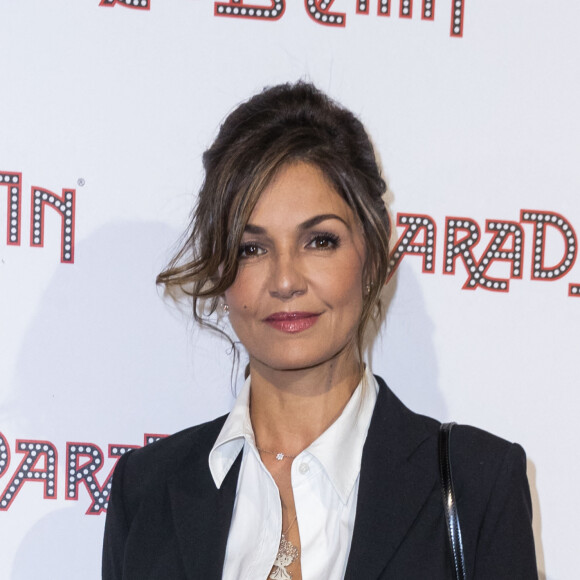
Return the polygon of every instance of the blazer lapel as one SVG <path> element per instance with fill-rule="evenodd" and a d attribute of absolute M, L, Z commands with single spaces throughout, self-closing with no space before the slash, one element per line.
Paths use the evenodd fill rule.
<path fill-rule="evenodd" d="M 227 542 L 233 509 L 242 453 L 239 454 L 223 482 L 221 488 L 217 489 L 211 475 L 208 464 L 209 452 L 219 432 L 220 425 L 216 432 L 207 437 L 206 444 L 202 441 L 195 453 L 191 453 L 191 461 L 187 463 L 183 470 L 168 482 L 169 494 L 174 524 L 187 578 L 194 580 L 201 578 L 221 578 Z"/>
<path fill-rule="evenodd" d="M 378 578 L 381 572 L 392 558 L 437 482 L 437 471 L 436 438 L 428 427 L 430 420 L 410 412 L 388 388 L 382 379 L 377 377 L 380 386 L 379 393 L 363 451 L 356 517 L 345 580 L 370 579 Z"/>

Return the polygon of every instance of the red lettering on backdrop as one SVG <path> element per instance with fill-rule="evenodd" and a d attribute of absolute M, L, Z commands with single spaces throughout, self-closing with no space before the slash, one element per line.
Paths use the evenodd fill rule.
<path fill-rule="evenodd" d="M 444 274 L 453 275 L 455 272 L 457 258 L 462 260 L 468 272 L 474 274 L 477 266 L 477 261 L 473 254 L 472 247 L 476 245 L 480 239 L 480 229 L 478 223 L 469 218 L 447 217 L 446 222 L 445 233 L 446 241 L 445 245 Z M 464 290 L 467 286 L 467 281 L 463 286 Z"/>
<path fill-rule="evenodd" d="M 21 219 L 21 190 L 22 174 L 17 172 L 0 171 L 0 186 L 5 186 L 7 193 L 7 244 L 16 246 L 20 245 Z"/>
<path fill-rule="evenodd" d="M 346 14 L 339 12 L 331 12 L 331 7 L 335 0 L 305 0 L 305 7 L 308 14 L 314 21 L 322 25 L 338 27 L 344 27 L 346 23 Z"/>
<path fill-rule="evenodd" d="M 78 490 L 80 483 L 84 485 L 91 499 L 91 503 L 87 510 L 86 515 L 97 515 L 106 511 L 112 482 L 112 477 L 117 461 L 101 485 L 98 480 L 97 475 L 104 463 L 103 453 L 99 446 L 91 443 L 69 443 L 67 445 L 67 485 L 66 500 L 78 500 Z M 139 446 L 109 445 L 109 457 L 118 459 L 129 450 Z"/>
<path fill-rule="evenodd" d="M 465 0 L 452 0 L 452 10 L 451 19 L 450 36 L 452 37 L 461 38 L 463 35 L 464 11 L 465 7 Z"/>
<path fill-rule="evenodd" d="M 220 17 L 226 17 L 267 20 L 279 20 L 285 12 L 285 0 L 271 0 L 268 5 L 251 3 L 244 0 L 229 0 L 225 2 L 214 2 L 214 15 Z M 304 0 L 305 9 L 310 18 L 319 24 L 336 27 L 346 27 L 346 13 L 331 11 L 334 0 Z M 463 29 L 465 5 L 465 0 L 452 0 L 450 36 L 458 38 L 463 37 Z M 141 10 L 150 10 L 150 0 L 100 0 L 99 6 L 111 7 L 119 4 L 126 7 Z M 421 20 L 433 21 L 435 16 L 435 0 L 422 0 Z M 413 0 L 399 0 L 399 17 L 405 19 L 411 19 L 413 12 Z M 391 10 L 391 0 L 376 0 L 377 10 L 377 16 L 390 16 Z M 369 15 L 369 4 L 375 0 L 355 0 L 356 13 Z"/>
<path fill-rule="evenodd" d="M 523 243 L 523 230 L 517 222 L 486 220 L 486 231 L 494 234 L 479 260 L 473 255 L 473 247 L 478 244 L 480 237 L 479 225 L 473 219 L 462 217 L 447 217 L 446 222 L 446 237 L 444 274 L 455 274 L 456 262 L 458 258 L 462 260 L 468 273 L 468 277 L 462 288 L 473 290 L 478 287 L 493 291 L 505 292 L 509 291 L 509 279 L 491 277 L 486 273 L 495 261 L 506 261 L 511 262 L 511 278 L 521 278 L 521 262 Z M 511 241 L 511 247 L 506 247 L 507 241 Z"/>
<path fill-rule="evenodd" d="M 469 268 L 470 276 L 463 288 L 475 289 L 478 285 L 490 290 L 499 291 L 509 291 L 509 279 L 493 278 L 486 274 L 494 262 L 503 261 L 511 262 L 511 278 L 522 279 L 522 254 L 524 235 L 523 229 L 518 222 L 486 220 L 486 232 L 494 234 L 475 268 Z M 506 247 L 509 241 L 511 247 Z"/>
<path fill-rule="evenodd" d="M 99 482 L 96 474 L 101 470 L 104 462 L 104 455 L 100 447 L 92 443 L 69 443 L 67 445 L 67 485 L 66 500 L 78 500 L 78 494 L 79 484 L 83 484 L 91 499 L 91 503 L 86 511 L 87 515 L 98 515 L 106 512 L 112 484 L 113 473 L 119 458 L 132 449 L 138 449 L 139 445 L 129 445 L 109 444 L 108 449 L 108 457 L 116 459 L 115 463 L 102 483 Z M 144 434 L 144 445 L 150 444 L 168 435 L 150 434 Z"/>
<path fill-rule="evenodd" d="M 560 278 L 566 275 L 572 268 L 576 259 L 577 251 L 577 237 L 571 224 L 560 214 L 553 212 L 533 210 L 521 210 L 521 222 L 534 223 L 534 242 L 533 247 L 531 280 L 551 280 Z M 556 231 L 561 235 L 564 242 L 564 251 L 561 259 L 555 266 L 546 266 L 545 261 L 546 238 L 548 230 Z"/>
<path fill-rule="evenodd" d="M 0 477 L 2 477 L 7 470 L 9 466 L 10 462 L 10 451 L 9 446 L 5 438 L 0 431 Z"/>
<path fill-rule="evenodd" d="M 413 0 L 400 0 L 400 4 L 399 15 L 400 18 L 412 18 L 413 2 Z"/>
<path fill-rule="evenodd" d="M 389 279 L 391 278 L 405 255 L 418 255 L 422 257 L 422 269 L 423 273 L 433 273 L 435 265 L 436 237 L 436 225 L 434 220 L 430 216 L 419 214 L 411 214 L 397 213 L 397 226 L 402 226 L 404 230 L 397 242 L 391 253 L 389 263 Z"/>
<path fill-rule="evenodd" d="M 74 263 L 75 210 L 75 189 L 62 189 L 62 197 L 48 190 L 33 186 L 31 198 L 33 210 L 31 214 L 31 246 L 43 247 L 44 243 L 44 223 L 45 207 L 47 206 L 54 210 L 60 214 L 62 224 L 61 229 L 61 263 Z"/>
<path fill-rule="evenodd" d="M 574 266 L 577 253 L 577 237 L 571 223 L 559 213 L 534 210 L 522 210 L 520 222 L 505 220 L 486 220 L 486 232 L 492 236 L 478 258 L 474 252 L 481 240 L 480 226 L 474 219 L 466 217 L 446 217 L 443 274 L 455 276 L 457 259 L 461 260 L 468 275 L 462 288 L 468 290 L 479 288 L 499 292 L 509 292 L 510 280 L 523 278 L 524 232 L 522 223 L 532 223 L 534 227 L 534 241 L 532 251 L 532 265 L 531 280 L 556 280 L 568 274 Z M 391 253 L 389 263 L 389 280 L 406 255 L 422 255 L 423 273 L 434 273 L 436 245 L 436 224 L 432 217 L 421 214 L 410 214 L 398 213 L 396 226 L 404 228 Z M 551 230 L 559 233 L 564 243 L 563 253 L 555 265 L 546 266 L 546 233 Z M 491 273 L 492 267 L 498 263 L 509 263 L 509 276 L 499 277 Z M 580 283 L 570 283 L 567 294 L 572 297 L 580 297 Z"/>
<path fill-rule="evenodd" d="M 67 442 L 66 455 L 66 485 L 65 500 L 78 500 L 78 492 L 81 482 L 92 500 L 86 512 L 90 515 L 98 515 L 106 512 L 111 488 L 114 469 L 119 458 L 130 450 L 139 448 L 139 445 L 108 445 L 108 457 L 116 460 L 103 482 L 99 482 L 96 474 L 102 469 L 104 462 L 104 455 L 100 447 L 92 443 Z M 25 483 L 35 481 L 44 483 L 44 499 L 57 499 L 57 473 L 58 469 L 57 452 L 55 445 L 48 441 L 26 440 L 16 440 L 15 452 L 25 455 L 0 495 L 0 511 L 7 511 L 11 506 L 16 496 Z M 6 474 L 10 464 L 10 448 L 4 435 L 0 432 L 0 478 Z M 148 445 L 166 437 L 166 434 L 144 434 L 144 445 Z"/>
<path fill-rule="evenodd" d="M 227 2 L 215 2 L 214 7 L 214 15 L 219 16 L 239 18 L 269 20 L 277 20 L 281 18 L 285 11 L 285 0 L 271 0 L 268 6 L 258 5 L 251 3 L 247 3 L 242 0 L 230 0 Z"/>
<path fill-rule="evenodd" d="M 341 18 L 340 23 L 335 20 L 329 21 L 329 10 L 333 0 L 305 0 L 306 9 L 309 15 L 317 22 L 321 24 L 345 26 L 346 20 L 346 15 L 341 13 L 333 13 L 335 17 L 340 14 Z M 451 10 L 450 37 L 462 38 L 463 31 L 465 4 L 465 0 L 452 0 Z M 421 16 L 421 20 L 434 21 L 435 15 L 435 0 L 422 0 Z M 403 19 L 412 19 L 413 13 L 413 0 L 399 0 L 399 17 Z M 377 16 L 390 16 L 391 12 L 391 0 L 376 0 L 377 4 Z M 361 14 L 368 15 L 369 11 L 370 5 L 373 0 L 356 0 L 356 13 Z"/>
<path fill-rule="evenodd" d="M 129 8 L 143 10 L 150 10 L 150 0 L 101 0 L 99 6 L 107 6 L 111 7 L 118 4 Z"/>
<path fill-rule="evenodd" d="M 369 14 L 369 6 L 371 2 L 376 1 L 377 5 L 377 16 L 390 16 L 390 8 L 391 0 L 357 0 L 356 9 L 356 14 Z"/>
<path fill-rule="evenodd" d="M 435 0 L 423 0 L 422 8 L 422 12 L 421 16 L 422 20 L 430 20 L 430 21 L 434 20 L 435 12 Z"/>
<path fill-rule="evenodd" d="M 25 483 L 36 482 L 43 484 L 44 492 L 44 499 L 56 499 L 57 491 L 57 451 L 54 445 L 47 441 L 25 440 L 16 440 L 16 452 L 24 455 L 20 463 L 0 496 L 0 511 L 7 511 Z"/>

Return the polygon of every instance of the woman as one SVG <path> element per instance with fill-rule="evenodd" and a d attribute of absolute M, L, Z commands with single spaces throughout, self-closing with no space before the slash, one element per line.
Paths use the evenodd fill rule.
<path fill-rule="evenodd" d="M 438 421 L 409 412 L 381 380 L 364 367 L 361 354 L 365 329 L 380 307 L 379 295 L 387 277 L 389 221 L 382 197 L 386 188 L 362 123 L 308 83 L 271 87 L 238 107 L 225 121 L 213 146 L 204 154 L 205 177 L 187 241 L 159 280 L 168 290 L 183 289 L 192 296 L 194 317 L 205 325 L 216 312 L 224 313 L 249 356 L 249 375 L 230 415 L 187 430 L 123 457 L 116 468 L 106 527 L 103 562 L 104 579 L 363 579 L 452 578 L 452 567 L 438 476 L 437 445 Z M 468 578 L 537 578 L 531 524 L 531 509 L 523 449 L 470 426 L 454 429 L 452 459 Z"/>

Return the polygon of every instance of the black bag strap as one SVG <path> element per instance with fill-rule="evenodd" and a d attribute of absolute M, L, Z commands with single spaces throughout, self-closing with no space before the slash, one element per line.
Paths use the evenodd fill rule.
<path fill-rule="evenodd" d="M 451 552 L 455 580 L 465 580 L 466 578 L 463 548 L 459 518 L 453 484 L 450 456 L 450 438 L 452 427 L 456 424 L 453 422 L 441 424 L 439 433 L 438 446 L 440 480 L 444 509 Z"/>

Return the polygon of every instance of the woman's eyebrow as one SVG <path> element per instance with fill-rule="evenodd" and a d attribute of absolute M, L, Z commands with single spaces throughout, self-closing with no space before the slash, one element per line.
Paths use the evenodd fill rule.
<path fill-rule="evenodd" d="M 350 231 L 350 225 L 341 217 L 336 214 L 322 214 L 310 218 L 298 225 L 297 229 L 304 231 L 316 226 L 316 225 L 327 220 L 335 219 L 341 221 Z M 264 227 L 248 223 L 244 229 L 244 233 L 247 233 L 257 235 L 262 235 L 267 234 L 267 229 Z"/>
<path fill-rule="evenodd" d="M 245 227 L 244 229 L 244 233 L 248 233 L 257 235 L 266 234 L 267 231 L 266 228 L 248 223 Z"/>
<path fill-rule="evenodd" d="M 350 231 L 350 225 L 341 217 L 336 214 L 321 214 L 307 220 L 297 227 L 302 230 L 307 230 L 315 226 L 324 221 L 334 219 L 341 221 Z"/>

